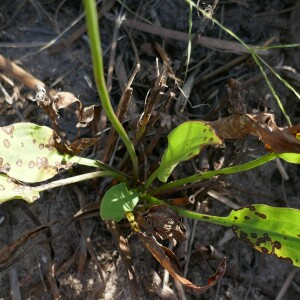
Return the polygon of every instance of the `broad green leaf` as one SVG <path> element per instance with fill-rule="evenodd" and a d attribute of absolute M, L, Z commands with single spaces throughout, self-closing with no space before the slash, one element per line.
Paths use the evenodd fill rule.
<path fill-rule="evenodd" d="M 112 220 L 117 222 L 121 220 L 126 212 L 133 211 L 134 207 L 135 207 L 139 200 L 139 196 L 137 192 L 133 190 L 128 190 L 124 183 L 121 183 L 115 186 L 114 186 L 107 191 L 104 196 L 101 203 L 100 210 L 100 215 L 103 220 Z"/>
<path fill-rule="evenodd" d="M 29 203 L 31 203 L 38 199 L 40 197 L 38 192 L 33 190 L 32 189 L 31 187 L 15 182 L 13 179 L 4 174 L 0 174 L 0 203 L 13 199 L 23 199 Z"/>
<path fill-rule="evenodd" d="M 237 236 L 245 241 L 252 247 L 261 252 L 275 256 L 284 261 L 291 263 L 295 266 L 300 267 L 300 209 L 276 207 L 260 204 L 256 204 L 246 206 L 236 210 L 232 210 L 228 217 L 222 217 L 203 214 L 189 211 L 178 206 L 169 206 L 181 216 L 227 227 L 231 227 Z M 165 204 L 164 201 L 148 196 L 143 197 L 153 204 Z"/>
<path fill-rule="evenodd" d="M 203 148 L 208 145 L 218 145 L 222 143 L 221 139 L 218 137 L 210 126 L 204 123 L 197 121 L 190 121 L 184 123 L 180 125 L 172 131 L 170 133 L 168 136 L 168 146 L 162 158 L 161 164 L 157 171 L 157 176 L 161 182 L 166 182 L 171 173 L 178 164 L 179 162 L 188 160 L 197 155 L 198 155 Z"/>
<path fill-rule="evenodd" d="M 45 126 L 41 126 L 31 123 L 17 123 L 10 126 L 0 127 L 0 140 L 1 144 L 0 159 L 0 172 L 5 173 L 10 177 L 21 181 L 30 183 L 39 182 L 49 179 L 56 175 L 59 169 L 62 168 L 70 167 L 70 164 L 64 163 L 69 156 L 60 154 L 54 147 L 53 134 L 53 130 Z"/>
<path fill-rule="evenodd" d="M 300 164 L 300 154 L 298 153 L 280 153 L 282 154 L 277 154 L 278 157 L 290 163 L 299 164 Z"/>
<path fill-rule="evenodd" d="M 244 240 L 252 247 L 261 252 L 269 254 L 300 267 L 300 209 L 274 207 L 260 204 L 255 205 L 250 205 L 237 210 L 232 211 L 230 215 L 226 219 L 231 222 L 233 231 L 235 232 L 238 237 Z"/>

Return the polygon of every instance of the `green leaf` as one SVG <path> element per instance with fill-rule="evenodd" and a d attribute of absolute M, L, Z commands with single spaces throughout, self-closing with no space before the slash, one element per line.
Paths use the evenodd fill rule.
<path fill-rule="evenodd" d="M 292 263 L 295 266 L 300 267 L 300 210 L 291 208 L 274 207 L 261 204 L 255 204 L 246 206 L 236 210 L 232 210 L 228 217 L 221 217 L 193 212 L 178 206 L 169 205 L 173 210 L 177 212 L 180 216 L 222 226 L 231 227 L 237 236 L 245 241 L 252 247 L 261 252 L 275 256 L 282 260 Z M 165 204 L 164 202 L 154 197 L 150 197 L 146 195 L 143 198 L 154 204 Z"/>
<path fill-rule="evenodd" d="M 221 139 L 218 137 L 210 126 L 204 123 L 197 121 L 190 121 L 184 123 L 180 125 L 172 131 L 170 133 L 168 136 L 168 147 L 164 153 L 162 159 L 161 164 L 157 171 L 157 176 L 161 182 L 166 182 L 171 173 L 179 162 L 188 160 L 197 155 L 198 155 L 203 148 L 208 145 L 218 145 L 222 143 Z"/>
<path fill-rule="evenodd" d="M 23 199 L 29 203 L 31 203 L 38 199 L 40 197 L 38 192 L 33 190 L 32 189 L 31 187 L 15 182 L 13 179 L 4 174 L 0 174 L 0 203 L 13 199 Z"/>
<path fill-rule="evenodd" d="M 277 154 L 277 156 L 286 161 L 290 163 L 299 164 L 300 164 L 300 154 L 298 153 L 280 153 L 282 154 Z"/>
<path fill-rule="evenodd" d="M 115 186 L 114 186 L 107 191 L 104 196 L 101 203 L 100 210 L 100 215 L 103 220 L 112 220 L 117 222 L 121 220 L 126 212 L 133 211 L 134 207 L 135 207 L 139 200 L 139 194 L 134 190 L 128 190 L 124 183 L 121 183 Z"/>
<path fill-rule="evenodd" d="M 232 211 L 230 215 L 226 219 L 232 223 L 232 228 L 238 237 L 244 240 L 252 247 L 261 252 L 269 254 L 300 267 L 300 209 L 274 207 L 260 204 L 250 205 L 237 210 Z"/>
<path fill-rule="evenodd" d="M 53 134 L 53 130 L 45 126 L 40 126 L 30 123 L 18 123 L 8 126 L 0 127 L 0 143 L 1 147 L 0 158 L 0 171 L 15 179 L 25 182 L 31 183 L 44 181 L 56 175 L 59 169 L 62 168 L 70 167 L 71 164 L 63 164 L 69 156 L 60 154 L 54 147 Z"/>

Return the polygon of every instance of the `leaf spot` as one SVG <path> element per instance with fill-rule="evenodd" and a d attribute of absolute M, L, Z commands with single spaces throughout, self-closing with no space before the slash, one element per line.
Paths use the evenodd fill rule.
<path fill-rule="evenodd" d="M 30 161 L 28 165 L 28 167 L 32 169 L 33 167 L 34 169 L 35 165 L 34 161 Z"/>
<path fill-rule="evenodd" d="M 245 239 L 247 239 L 248 235 L 248 234 L 242 231 L 240 233 L 240 238 Z"/>
<path fill-rule="evenodd" d="M 236 225 L 234 225 L 231 227 L 234 232 L 238 231 L 238 226 Z"/>
<path fill-rule="evenodd" d="M 256 209 L 253 205 L 249 205 L 248 207 L 250 211 L 255 211 Z"/>
<path fill-rule="evenodd" d="M 11 147 L 10 146 L 10 144 L 9 140 L 5 139 L 3 142 L 4 146 L 7 148 Z"/>
<path fill-rule="evenodd" d="M 255 214 L 259 217 L 263 219 L 266 219 L 268 217 L 266 215 L 258 212 L 255 212 Z"/>
<path fill-rule="evenodd" d="M 0 190 L 5 190 L 5 187 L 2 185 L 0 185 Z"/>
<path fill-rule="evenodd" d="M 282 246 L 280 242 L 276 241 L 271 245 L 273 246 L 277 249 L 281 249 Z"/>
<path fill-rule="evenodd" d="M 14 127 L 15 126 L 12 125 L 8 126 L 2 127 L 2 130 L 12 138 L 13 138 L 13 135 Z"/>
<path fill-rule="evenodd" d="M 22 167 L 23 162 L 22 161 L 21 159 L 18 159 L 16 163 L 16 164 L 18 167 Z"/>
<path fill-rule="evenodd" d="M 7 163 L 2 167 L 2 171 L 5 172 L 5 173 L 10 171 L 11 167 L 9 163 Z"/>

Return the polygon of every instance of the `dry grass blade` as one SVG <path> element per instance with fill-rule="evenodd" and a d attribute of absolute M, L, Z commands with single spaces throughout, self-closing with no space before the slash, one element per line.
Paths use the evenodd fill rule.
<path fill-rule="evenodd" d="M 124 121 L 126 114 L 128 110 L 133 91 L 134 90 L 130 87 L 141 65 L 137 65 L 130 78 L 120 100 L 116 114 L 118 118 L 121 123 Z M 112 153 L 117 139 L 117 135 L 115 130 L 116 129 L 112 128 L 109 135 L 107 143 L 107 145 L 104 150 L 103 158 L 103 162 L 109 161 L 108 160 Z"/>
<path fill-rule="evenodd" d="M 208 279 L 208 284 L 204 286 L 198 286 L 194 284 L 187 279 L 182 276 L 182 273 L 180 268 L 179 263 L 175 255 L 172 251 L 165 247 L 161 245 L 152 237 L 140 232 L 139 236 L 145 246 L 160 263 L 170 274 L 173 278 L 183 284 L 185 289 L 189 292 L 193 294 L 199 294 L 204 292 L 211 287 L 222 278 L 225 272 L 226 268 L 226 260 L 225 257 L 220 264 L 215 274 Z"/>
<path fill-rule="evenodd" d="M 54 225 L 54 223 L 47 224 L 45 224 L 35 228 L 32 230 L 28 232 L 16 240 L 10 243 L 6 246 L 0 249 L 0 264 L 4 264 L 11 260 L 12 258 L 16 253 L 20 247 L 27 243 L 30 239 L 43 232 L 50 229 L 50 227 Z"/>
<path fill-rule="evenodd" d="M 135 138 L 135 142 L 139 141 L 145 133 L 152 114 L 154 108 L 157 103 L 159 103 L 162 98 L 162 96 L 163 92 L 166 87 L 167 73 L 166 75 L 167 66 L 163 65 L 162 69 L 159 74 L 155 81 L 154 85 L 151 90 L 149 95 L 147 98 L 146 97 L 144 110 L 137 125 L 137 130 Z"/>

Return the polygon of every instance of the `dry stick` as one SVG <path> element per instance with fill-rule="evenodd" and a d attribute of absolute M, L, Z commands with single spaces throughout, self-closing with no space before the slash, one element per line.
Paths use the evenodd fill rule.
<path fill-rule="evenodd" d="M 129 19 L 123 21 L 122 25 L 137 29 L 137 30 L 142 31 L 160 36 L 171 39 L 183 41 L 187 42 L 189 39 L 188 33 L 168 29 L 153 25 L 149 25 L 144 23 Z M 201 46 L 218 50 L 233 53 L 241 54 L 241 53 L 245 54 L 249 54 L 248 50 L 238 42 L 233 42 L 207 37 L 201 37 L 197 39 L 197 44 L 201 45 Z M 269 50 L 256 50 L 257 55 L 265 56 L 269 54 Z M 115 17 L 111 15 L 105 15 L 110 21 L 114 21 Z M 256 46 L 249 46 L 254 48 Z"/>
<path fill-rule="evenodd" d="M 121 123 L 123 122 L 128 109 L 129 103 L 131 99 L 133 89 L 130 87 L 140 67 L 138 64 L 130 77 L 120 100 L 116 114 L 118 118 Z M 107 145 L 105 148 L 102 161 L 105 162 L 107 161 L 110 155 L 113 150 L 117 138 L 115 129 L 113 128 L 112 128 L 109 135 Z"/>
<path fill-rule="evenodd" d="M 48 93 L 51 97 L 55 96 L 57 92 L 53 89 L 47 89 L 46 85 L 41 81 L 33 76 L 17 65 L 11 61 L 0 55 L 0 70 L 1 70 L 7 75 L 12 77 L 17 80 L 21 82 L 27 87 L 37 92 L 42 88 L 46 89 Z"/>
<path fill-rule="evenodd" d="M 221 202 L 229 207 L 233 209 L 239 209 L 240 207 L 240 206 L 229 199 L 228 198 L 213 190 L 211 190 L 207 192 L 208 195 L 217 200 Z"/>
<path fill-rule="evenodd" d="M 275 300 L 282 300 L 288 288 L 292 282 L 292 281 L 294 278 L 298 270 L 299 269 L 294 268 L 292 272 L 289 275 L 285 281 L 278 294 L 279 295 L 277 295 Z"/>
<path fill-rule="evenodd" d="M 140 66 L 140 63 L 137 63 L 132 75 L 130 77 L 128 81 L 128 76 L 126 70 L 125 65 L 122 59 L 123 55 L 119 55 L 117 59 L 117 66 L 115 70 L 117 79 L 118 81 L 121 92 L 124 93 L 126 89 L 127 86 L 131 86 L 136 75 L 139 70 Z M 137 113 L 136 100 L 134 96 L 134 94 L 132 94 L 131 99 L 130 103 L 129 101 L 128 114 L 129 118 L 131 119 L 135 117 Z"/>
<path fill-rule="evenodd" d="M 188 247 L 187 255 L 184 267 L 184 277 L 188 276 L 187 275 L 190 259 L 192 248 L 192 246 L 194 241 L 195 233 L 198 222 L 197 220 L 193 220 L 193 223 L 189 240 Z M 199 212 L 200 212 L 201 203 L 197 202 L 196 210 L 194 211 Z"/>

